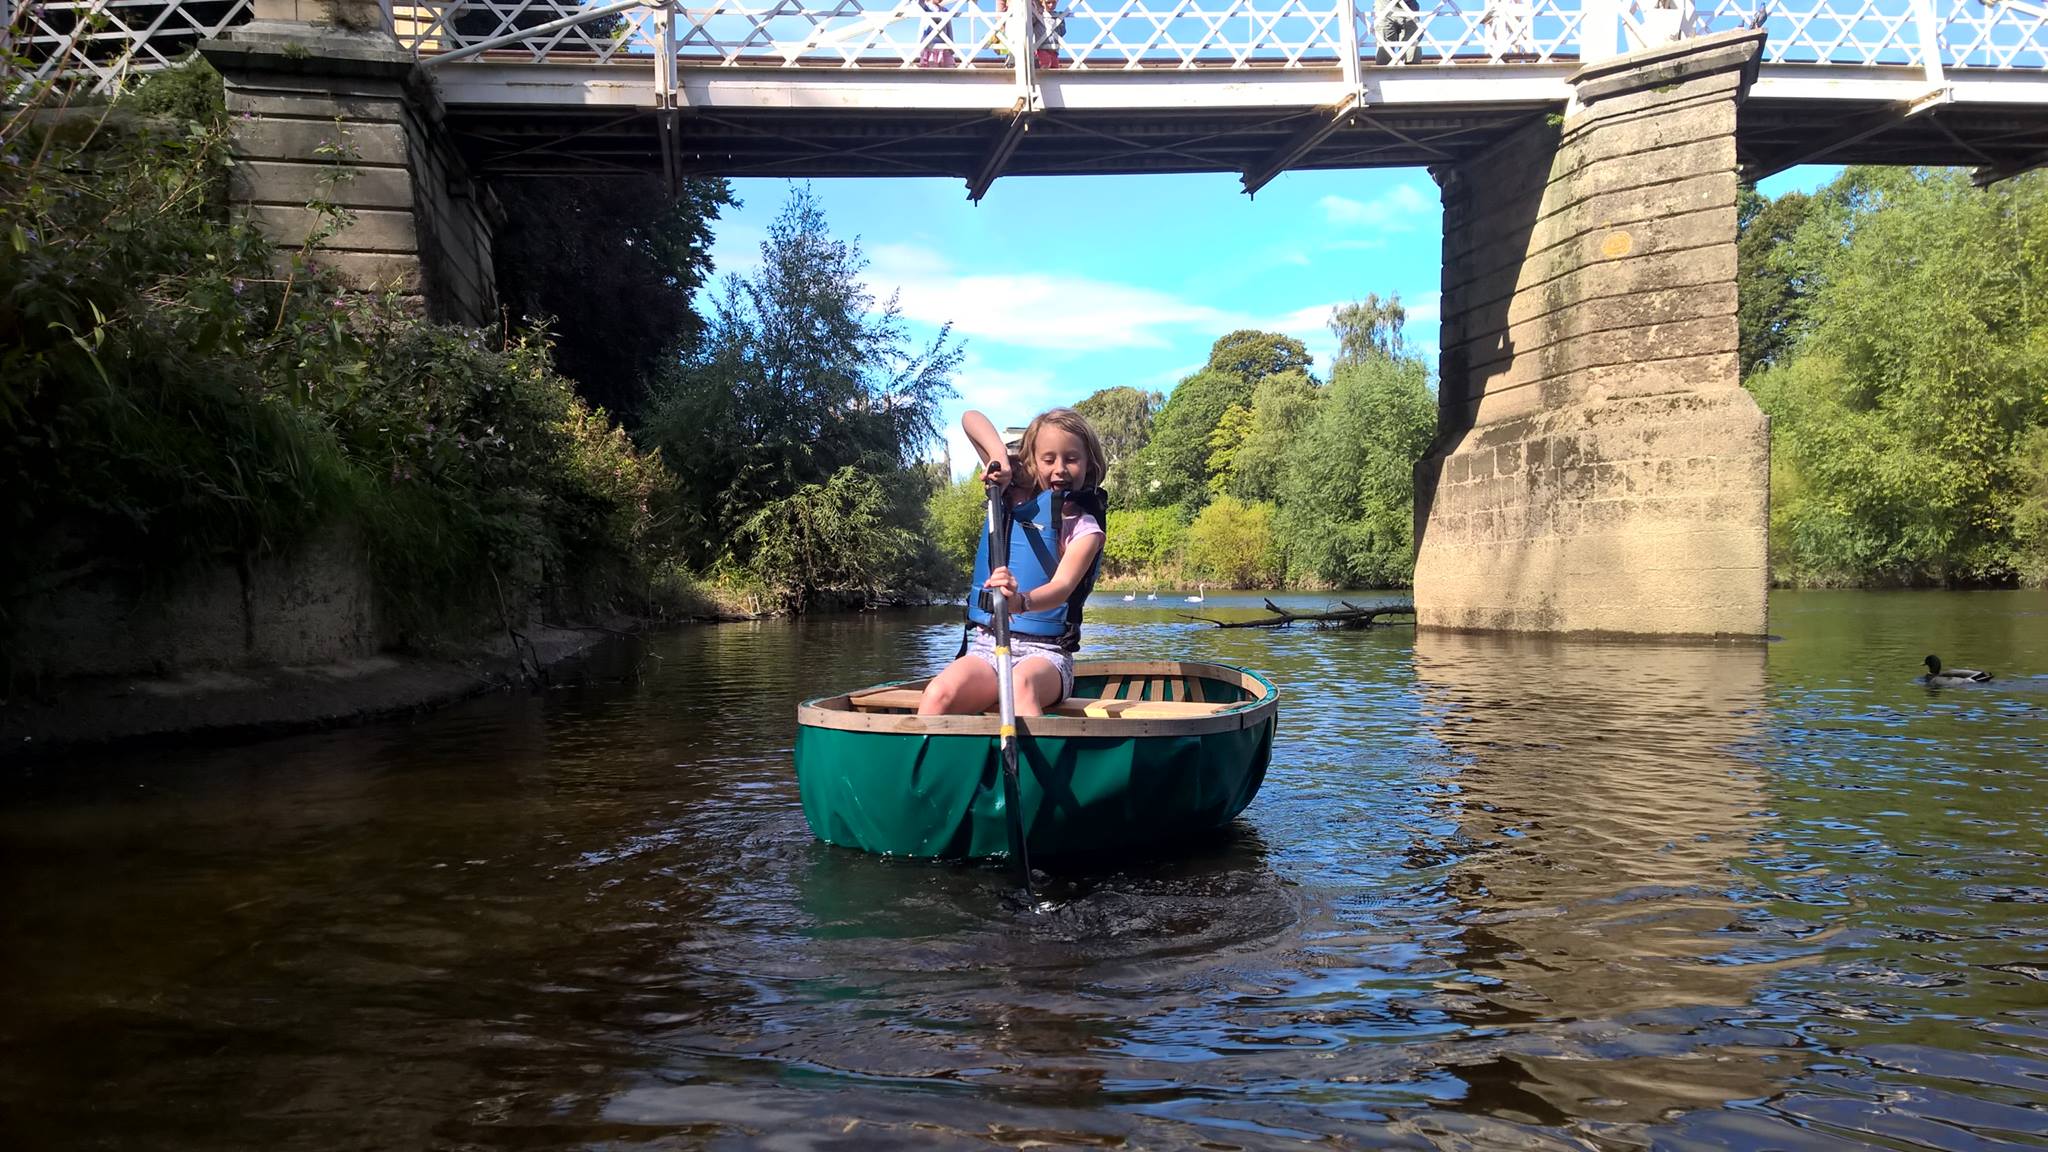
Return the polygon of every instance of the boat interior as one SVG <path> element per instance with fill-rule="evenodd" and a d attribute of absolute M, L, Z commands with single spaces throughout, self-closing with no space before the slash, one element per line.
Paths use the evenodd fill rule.
<path fill-rule="evenodd" d="M 1132 665 L 1126 667 L 1076 664 L 1075 692 L 1048 711 L 1055 716 L 1136 719 L 1180 719 L 1212 716 L 1236 708 L 1256 696 L 1241 686 L 1205 675 L 1193 668 L 1161 664 Z M 917 710 L 927 679 L 850 693 L 846 700 L 852 710 L 869 713 L 905 713 Z"/>

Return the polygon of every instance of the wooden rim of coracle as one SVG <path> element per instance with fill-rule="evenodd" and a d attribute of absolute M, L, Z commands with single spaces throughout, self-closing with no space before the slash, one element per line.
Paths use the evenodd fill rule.
<path fill-rule="evenodd" d="M 1197 735 L 1239 730 L 1268 722 L 1277 712 L 1279 689 L 1262 675 L 1242 668 L 1196 661 L 1076 661 L 1075 679 L 1093 676 L 1152 681 L 1207 681 L 1231 686 L 1249 694 L 1245 700 L 1211 706 L 1200 715 L 1174 716 L 1148 715 L 1144 702 L 1108 700 L 1105 705 L 1129 704 L 1138 717 L 1098 715 L 1047 715 L 1017 719 L 1024 734 L 1047 737 L 1127 737 Z M 909 699 L 901 693 L 920 693 L 931 678 L 893 682 L 803 702 L 797 709 L 799 726 L 836 730 L 911 735 L 998 736 L 999 718 L 993 713 L 923 717 L 904 711 L 863 710 L 854 703 L 859 698 L 887 694 L 892 704 Z M 1063 702 L 1063 706 L 1086 706 L 1093 702 L 1084 700 Z"/>

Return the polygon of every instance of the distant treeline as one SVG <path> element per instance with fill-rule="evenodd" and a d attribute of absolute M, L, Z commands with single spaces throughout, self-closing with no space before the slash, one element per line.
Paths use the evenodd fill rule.
<path fill-rule="evenodd" d="M 1785 584 L 1819 586 L 2048 584 L 2048 178 L 2039 172 L 1978 190 L 1958 171 L 1856 167 L 1813 194 L 1790 193 L 1773 200 L 1746 193 L 1740 215 L 1741 358 L 1745 383 L 1772 420 L 1771 547 L 1774 579 Z"/>

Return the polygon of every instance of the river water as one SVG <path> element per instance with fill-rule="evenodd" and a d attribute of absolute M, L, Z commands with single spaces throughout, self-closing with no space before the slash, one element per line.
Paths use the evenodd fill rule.
<path fill-rule="evenodd" d="M 1171 854 L 1043 880 L 1038 908 L 1010 897 L 1002 868 L 884 860 L 815 843 L 802 819 L 788 755 L 799 698 L 931 670 L 958 639 L 949 611 L 699 627 L 653 639 L 609 680 L 477 700 L 418 720 L 203 750 L 132 751 L 14 770 L 0 780 L 0 1143 L 10 1148 L 335 1149 L 1202 1147 L 1980 1148 L 2048 1141 L 2048 593 L 1775 594 L 1772 644 L 1688 647 L 1422 634 L 1207 629 L 1143 601 L 1094 606 L 1091 655 L 1206 659 L 1264 670 L 1284 692 L 1272 773 L 1230 835 Z M 1992 685 L 1932 690 L 1914 679 L 1927 652 L 2002 673 Z M 1257 597 L 1211 594 L 1203 612 L 1249 615 Z"/>

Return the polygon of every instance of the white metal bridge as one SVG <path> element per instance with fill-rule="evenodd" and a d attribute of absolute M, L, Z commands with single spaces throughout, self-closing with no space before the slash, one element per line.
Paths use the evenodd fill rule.
<path fill-rule="evenodd" d="M 595 3 L 572 0 L 379 0 L 387 27 L 427 68 L 449 126 L 480 173 L 539 175 L 625 171 L 688 175 L 937 175 L 964 179 L 977 199 L 998 175 L 1218 171 L 1238 173 L 1252 192 L 1287 168 L 1410 166 L 1460 161 L 1529 117 L 1563 110 L 1577 66 L 1680 37 L 1759 26 L 1769 34 L 1758 78 L 1741 112 L 1738 151 L 1752 176 L 1808 161 L 1965 165 L 1988 181 L 2048 162 L 2048 0 L 731 0 Z M 250 0 L 0 0 L 14 70 L 41 78 L 73 77 L 103 89 L 178 58 L 200 39 L 250 19 Z"/>

